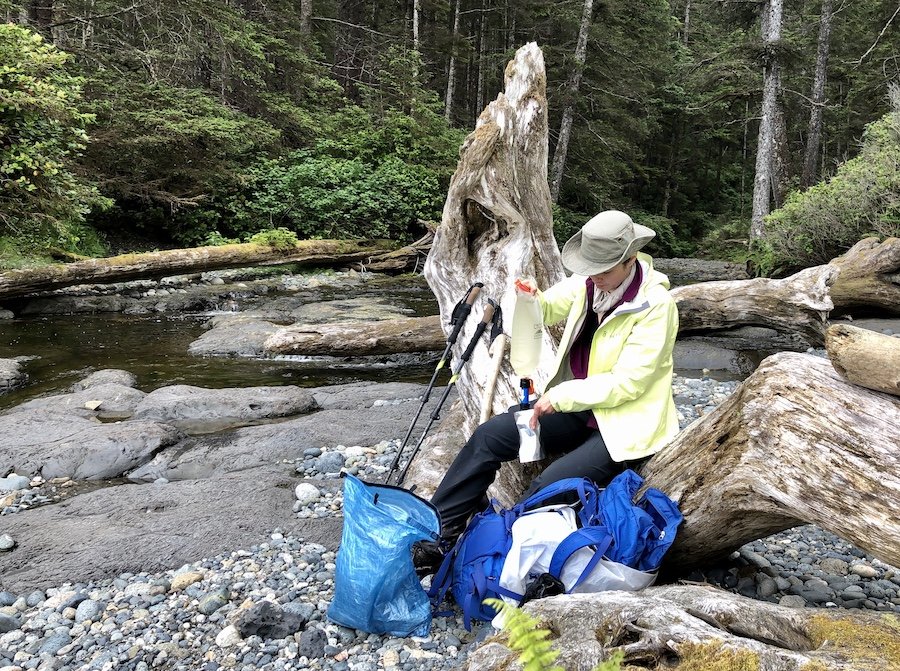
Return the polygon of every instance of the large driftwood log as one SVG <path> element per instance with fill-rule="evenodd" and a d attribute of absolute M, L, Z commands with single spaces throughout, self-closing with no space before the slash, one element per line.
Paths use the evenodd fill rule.
<path fill-rule="evenodd" d="M 678 305 L 680 332 L 709 331 L 749 325 L 766 326 L 783 333 L 798 334 L 809 343 L 819 345 L 823 344 L 828 314 L 833 307 L 828 288 L 840 272 L 836 267 L 825 265 L 807 269 L 787 278 L 778 280 L 762 278 L 743 280 L 709 282 L 675 288 L 672 293 Z"/>
<path fill-rule="evenodd" d="M 834 367 L 842 376 L 852 383 L 874 390 L 900 396 L 900 339 L 844 324 L 832 325 L 827 331 L 825 343 L 826 349 Z"/>
<path fill-rule="evenodd" d="M 294 249 L 286 251 L 271 246 L 250 243 L 161 251 L 85 260 L 69 264 L 56 264 L 35 268 L 11 270 L 0 273 L 0 299 L 19 297 L 79 284 L 94 283 L 102 284 L 227 268 L 294 263 L 309 266 L 348 265 L 392 248 L 394 244 L 383 241 L 337 240 L 306 240 L 298 242 Z"/>
<path fill-rule="evenodd" d="M 355 321 L 319 325 L 297 324 L 280 328 L 265 340 L 263 349 L 268 354 L 285 354 L 354 356 L 442 350 L 446 342 L 438 316 L 419 318 L 408 318 L 377 321 Z"/>
<path fill-rule="evenodd" d="M 531 43 L 519 49 L 505 71 L 506 89 L 480 115 L 475 130 L 467 137 L 461 150 L 459 164 L 450 184 L 442 218 L 424 268 L 425 277 L 437 297 L 443 324 L 448 324 L 453 307 L 474 281 L 484 282 L 481 296 L 457 343 L 457 355 L 472 337 L 486 298 L 502 299 L 507 319 L 511 318 L 509 287 L 516 276 L 535 278 L 539 286 L 548 286 L 564 278 L 561 260 L 553 234 L 547 171 L 548 144 L 546 86 L 543 56 L 536 44 Z M 481 413 L 480 403 L 492 368 L 486 339 L 476 348 L 460 379 L 458 418 L 462 419 L 461 429 L 466 436 L 472 432 Z M 492 413 L 503 412 L 515 399 L 518 389 L 508 362 L 504 362 L 492 400 Z M 437 485 L 432 476 L 443 467 L 421 469 L 414 463 L 406 482 L 421 484 L 423 491 L 431 491 Z M 533 375 L 539 387 L 544 383 L 555 347 L 549 333 L 545 335 L 541 368 Z M 439 443 L 433 435 L 423 445 L 423 455 Z"/>
<path fill-rule="evenodd" d="M 859 242 L 844 255 L 833 260 L 829 264 L 839 268 L 840 273 L 831 289 L 831 296 L 835 306 L 835 314 L 840 315 L 852 312 L 876 310 L 893 314 L 900 314 L 900 238 L 889 238 L 879 243 L 878 238 L 868 238 Z"/>
<path fill-rule="evenodd" d="M 690 425 L 642 469 L 649 484 L 663 490 L 678 502 L 686 518 L 666 562 L 672 570 L 687 569 L 718 560 L 745 543 L 803 523 L 811 523 L 834 533 L 892 565 L 900 565 L 900 518 L 895 514 L 900 504 L 900 399 L 861 388 L 842 379 L 828 360 L 808 354 L 784 353 L 770 357 L 716 410 Z"/>
<path fill-rule="evenodd" d="M 850 670 L 886 671 L 900 669 L 900 632 L 892 615 L 836 610 L 786 608 L 703 586 L 668 586 L 650 588 L 638 593 L 618 592 L 559 596 L 530 602 L 523 608 L 552 632 L 551 644 L 560 654 L 558 659 L 567 671 L 590 671 L 616 651 L 624 654 L 623 668 L 755 669 L 759 671 Z M 469 656 L 468 671 L 499 671 L 513 667 L 517 654 L 509 649 L 507 635 L 496 635 Z"/>

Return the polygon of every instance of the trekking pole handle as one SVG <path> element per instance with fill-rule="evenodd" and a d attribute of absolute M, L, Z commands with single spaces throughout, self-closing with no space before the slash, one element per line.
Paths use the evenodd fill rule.
<path fill-rule="evenodd" d="M 496 303 L 492 300 L 490 300 L 484 311 L 484 316 L 477 326 L 475 332 L 466 349 L 460 357 L 460 365 L 468 360 L 476 347 L 481 336 L 493 319 Z"/>
<path fill-rule="evenodd" d="M 480 283 L 475 283 L 470 287 L 464 300 L 459 306 L 459 310 L 453 321 L 453 328 L 447 340 L 449 347 L 454 344 L 469 314 L 473 305 L 479 294 L 483 285 Z"/>

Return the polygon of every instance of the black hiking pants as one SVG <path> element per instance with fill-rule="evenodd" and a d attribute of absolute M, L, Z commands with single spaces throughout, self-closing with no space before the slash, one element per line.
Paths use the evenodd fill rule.
<path fill-rule="evenodd" d="M 486 507 L 486 493 L 502 463 L 518 458 L 519 436 L 513 415 L 520 406 L 514 406 L 507 413 L 493 417 L 478 427 L 454 460 L 431 500 L 440 513 L 443 538 L 451 541 L 462 533 L 471 515 Z M 627 462 L 614 462 L 610 456 L 600 432 L 586 424 L 591 415 L 590 410 L 573 413 L 551 413 L 540 418 L 540 441 L 546 456 L 558 457 L 534 479 L 524 497 L 553 482 L 570 477 L 588 477 L 603 488 L 613 477 L 628 468 L 638 468 L 646 459 Z"/>

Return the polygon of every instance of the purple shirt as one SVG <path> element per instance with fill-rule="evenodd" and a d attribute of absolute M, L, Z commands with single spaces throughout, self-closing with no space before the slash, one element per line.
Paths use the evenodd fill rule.
<path fill-rule="evenodd" d="M 585 281 L 586 287 L 586 315 L 580 332 L 574 340 L 569 356 L 571 371 L 575 379 L 583 379 L 587 377 L 592 341 L 601 319 L 604 315 L 596 315 L 593 311 L 593 299 L 595 286 L 589 276 Z M 622 297 L 608 312 L 615 310 L 619 305 L 632 300 L 636 297 L 642 281 L 642 271 L 640 264 L 636 262 L 636 270 L 634 278 Z M 594 417 L 592 414 L 587 424 L 590 428 L 598 428 Z"/>

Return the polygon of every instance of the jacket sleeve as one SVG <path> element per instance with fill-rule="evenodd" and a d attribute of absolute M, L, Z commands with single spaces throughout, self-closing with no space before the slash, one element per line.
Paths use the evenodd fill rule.
<path fill-rule="evenodd" d="M 574 412 L 596 408 L 611 408 L 636 399 L 643 395 L 660 373 L 660 369 L 670 366 L 678 325 L 677 307 L 672 299 L 652 306 L 633 327 L 616 362 L 610 371 L 564 382 L 547 391 L 545 395 L 558 412 Z"/>
<path fill-rule="evenodd" d="M 544 292 L 537 292 L 543 315 L 543 324 L 548 325 L 553 325 L 565 319 L 569 314 L 572 304 L 578 295 L 580 289 L 583 285 L 583 280 L 573 276 L 555 284 Z"/>

